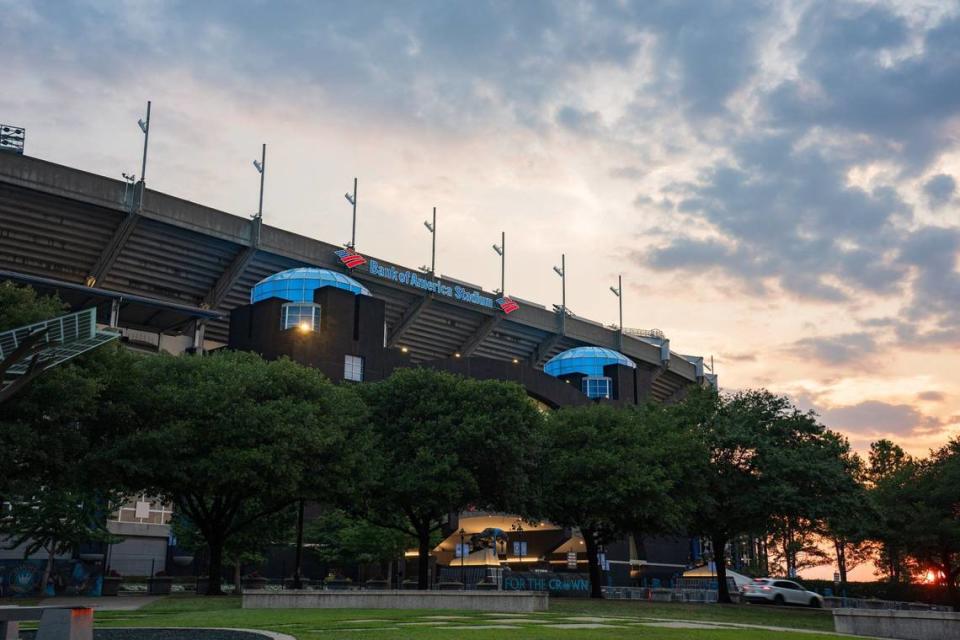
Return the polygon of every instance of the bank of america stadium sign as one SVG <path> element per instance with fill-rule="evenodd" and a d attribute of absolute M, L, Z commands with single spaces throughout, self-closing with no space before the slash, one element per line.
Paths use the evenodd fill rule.
<path fill-rule="evenodd" d="M 392 266 L 382 264 L 373 259 L 369 259 L 368 264 L 369 274 L 406 286 L 414 287 L 424 291 L 491 309 L 499 309 L 508 314 L 518 309 L 520 305 L 508 298 L 499 298 L 495 300 L 475 290 L 471 290 L 458 285 L 447 285 L 438 280 L 432 279 L 414 271 L 398 269 Z"/>

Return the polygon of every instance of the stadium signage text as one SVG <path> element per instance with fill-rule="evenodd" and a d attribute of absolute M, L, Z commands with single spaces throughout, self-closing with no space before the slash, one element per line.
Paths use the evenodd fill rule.
<path fill-rule="evenodd" d="M 436 294 L 485 307 L 491 309 L 495 308 L 493 299 L 483 295 L 478 291 L 466 289 L 458 285 L 452 286 L 446 285 L 438 280 L 429 279 L 416 272 L 407 270 L 399 270 L 392 266 L 380 264 L 377 260 L 371 259 L 368 261 L 370 274 L 407 286 L 412 286 Z"/>

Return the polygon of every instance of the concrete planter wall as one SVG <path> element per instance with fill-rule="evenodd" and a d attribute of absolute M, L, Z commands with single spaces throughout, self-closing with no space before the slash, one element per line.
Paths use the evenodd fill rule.
<path fill-rule="evenodd" d="M 261 590 L 265 589 L 268 583 L 268 578 L 242 578 L 242 588 L 245 590 Z"/>
<path fill-rule="evenodd" d="M 171 593 L 173 580 L 172 577 L 152 577 L 147 580 L 148 590 L 148 594 L 153 595 L 168 595 Z"/>
<path fill-rule="evenodd" d="M 451 609 L 475 611 L 525 613 L 548 610 L 549 594 L 538 592 L 423 591 L 369 591 L 356 590 L 350 591 L 276 592 L 245 593 L 241 605 L 246 609 L 313 608 L 323 609 L 340 608 L 363 609 Z"/>
<path fill-rule="evenodd" d="M 122 577 L 103 576 L 102 580 L 101 595 L 104 596 L 117 596 L 123 580 Z"/>
<path fill-rule="evenodd" d="M 909 611 L 845 609 L 833 610 L 835 629 L 838 633 L 886 638 L 896 638 L 904 640 L 955 640 L 960 637 L 960 613 L 925 611 Z"/>
<path fill-rule="evenodd" d="M 390 585 L 389 581 L 385 580 L 370 580 L 365 583 L 364 588 L 368 590 L 390 590 Z"/>

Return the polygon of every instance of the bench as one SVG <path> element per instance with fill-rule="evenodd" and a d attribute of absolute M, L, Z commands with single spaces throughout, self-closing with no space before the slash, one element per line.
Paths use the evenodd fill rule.
<path fill-rule="evenodd" d="M 93 630 L 93 609 L 85 607 L 59 606 L 0 606 L 0 640 L 19 640 L 19 623 L 23 621 L 39 621 L 39 626 L 34 640 L 92 640 Z"/>

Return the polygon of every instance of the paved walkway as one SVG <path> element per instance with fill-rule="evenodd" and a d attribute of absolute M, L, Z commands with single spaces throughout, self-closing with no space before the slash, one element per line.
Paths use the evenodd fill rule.
<path fill-rule="evenodd" d="M 44 598 L 37 603 L 38 606 L 51 605 L 88 607 L 103 611 L 129 611 L 136 610 L 165 596 L 137 596 L 95 597 L 80 597 L 72 596 Z M 13 600 L 10 604 L 17 604 Z"/>

